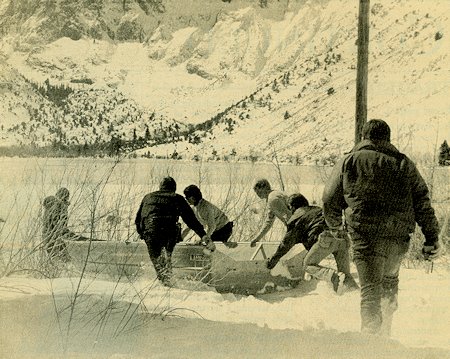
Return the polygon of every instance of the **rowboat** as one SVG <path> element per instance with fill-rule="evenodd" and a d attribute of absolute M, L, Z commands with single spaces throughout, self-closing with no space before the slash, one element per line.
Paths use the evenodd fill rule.
<path fill-rule="evenodd" d="M 197 245 L 181 242 L 176 245 L 172 255 L 173 275 L 175 279 L 184 279 L 202 282 L 222 293 L 228 292 L 247 295 L 262 293 L 275 290 L 285 290 L 297 287 L 302 281 L 304 273 L 302 264 L 306 251 L 302 251 L 288 259 L 282 259 L 279 264 L 286 269 L 284 274 L 275 274 L 266 267 L 266 258 L 270 257 L 276 250 L 279 243 L 275 242 L 262 242 L 252 248 L 248 242 L 233 243 L 233 245 L 215 242 L 216 248 L 215 252 L 208 252 L 203 245 Z M 136 277 L 144 274 L 144 268 L 150 266 L 150 261 L 145 243 L 141 241 L 137 242 L 97 241 L 66 241 L 67 247 L 75 267 L 88 273 L 100 274 L 104 273 L 118 277 Z"/>

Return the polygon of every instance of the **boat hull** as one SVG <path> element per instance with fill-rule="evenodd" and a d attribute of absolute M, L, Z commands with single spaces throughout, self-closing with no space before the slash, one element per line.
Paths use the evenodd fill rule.
<path fill-rule="evenodd" d="M 213 287 L 219 292 L 229 292 L 248 295 L 283 289 L 289 289 L 298 286 L 301 280 L 288 278 L 302 278 L 304 273 L 302 264 L 306 251 L 303 251 L 281 264 L 289 271 L 289 276 L 272 275 L 270 270 L 266 268 L 266 258 L 272 256 L 279 244 L 275 242 L 265 242 L 254 248 L 244 241 L 232 248 L 216 241 L 216 250 L 209 254 L 202 245 L 194 245 L 182 242 L 175 246 L 172 257 L 173 276 L 177 279 L 185 279 L 203 282 Z M 67 241 L 67 247 L 74 263 L 77 268 L 86 272 L 99 274 L 104 273 L 114 277 L 137 277 L 144 273 L 143 269 L 150 261 L 145 243 L 139 242 L 90 241 L 82 242 Z"/>

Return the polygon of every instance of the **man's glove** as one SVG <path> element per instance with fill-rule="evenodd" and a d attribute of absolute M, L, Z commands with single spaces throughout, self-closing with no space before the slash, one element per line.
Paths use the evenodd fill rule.
<path fill-rule="evenodd" d="M 342 229 L 335 229 L 331 230 L 330 228 L 329 232 L 335 239 L 340 240 L 345 240 L 349 238 L 348 233 L 346 230 Z"/>
<path fill-rule="evenodd" d="M 202 244 L 205 245 L 206 249 L 207 249 L 212 252 L 213 251 L 214 251 L 216 247 L 214 243 L 209 235 L 206 235 L 202 237 Z"/>
<path fill-rule="evenodd" d="M 442 253 L 443 248 L 439 242 L 436 242 L 434 246 L 423 246 L 422 250 L 422 254 L 423 254 L 425 260 L 433 260 L 438 258 Z"/>
<path fill-rule="evenodd" d="M 210 241 L 211 241 L 211 237 L 208 235 L 204 235 L 201 239 L 200 243 L 206 244 L 207 243 Z"/>
<path fill-rule="evenodd" d="M 255 247 L 258 241 L 259 240 L 252 240 L 250 243 L 250 247 Z"/>

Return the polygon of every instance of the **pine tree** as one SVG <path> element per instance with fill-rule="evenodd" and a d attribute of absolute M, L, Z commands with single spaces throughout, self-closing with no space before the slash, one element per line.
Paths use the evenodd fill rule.
<path fill-rule="evenodd" d="M 145 134 L 144 138 L 145 142 L 149 141 L 150 139 L 150 132 L 148 127 L 146 126 Z"/>
<path fill-rule="evenodd" d="M 438 159 L 438 163 L 443 166 L 446 165 L 450 165 L 450 148 L 446 140 L 444 140 L 440 147 Z"/>

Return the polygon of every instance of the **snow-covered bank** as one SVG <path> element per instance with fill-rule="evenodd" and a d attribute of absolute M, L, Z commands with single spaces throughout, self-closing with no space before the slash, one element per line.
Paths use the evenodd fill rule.
<path fill-rule="evenodd" d="M 263 295 L 259 297 L 241 297 L 230 294 L 219 294 L 212 290 L 206 291 L 202 288 L 197 288 L 191 283 L 179 283 L 187 289 L 173 288 L 169 290 L 153 282 L 148 276 L 134 283 L 117 283 L 113 281 L 94 279 L 84 279 L 79 292 L 86 296 L 100 298 L 104 305 L 94 310 L 90 307 L 90 312 L 83 308 L 85 304 L 80 300 L 75 312 L 86 324 L 99 321 L 100 313 L 109 307 L 115 315 L 124 318 L 129 302 L 142 303 L 137 313 L 169 314 L 189 318 L 200 318 L 223 323 L 251 323 L 263 328 L 299 330 L 321 336 L 327 332 L 333 333 L 333 340 L 341 334 L 346 333 L 347 339 L 359 331 L 359 292 L 346 293 L 340 297 L 336 296 L 325 283 L 311 284 L 302 289 Z M 450 308 L 447 301 L 450 296 L 450 276 L 444 262 L 436 265 L 432 273 L 428 273 L 423 269 L 402 269 L 400 279 L 399 309 L 394 319 L 392 337 L 407 347 L 450 349 Z M 20 277 L 4 278 L 0 281 L 0 295 L 2 307 L 21 300 L 45 296 L 47 303 L 53 303 L 52 295 L 57 298 L 73 298 L 78 278 L 59 278 L 51 280 L 42 280 Z M 61 313 L 63 306 L 57 305 L 52 309 Z M 227 341 L 233 343 L 232 337 L 227 336 Z M 357 345 L 350 340 L 349 346 Z M 108 315 L 107 321 L 113 319 Z M 40 307 L 35 308 L 39 313 Z"/>
<path fill-rule="evenodd" d="M 275 358 L 386 358 L 399 359 L 450 358 L 450 351 L 434 348 L 408 348 L 395 341 L 365 336 L 358 333 L 341 333 L 331 330 L 276 330 L 251 324 L 222 323 L 199 319 L 157 318 L 144 323 L 145 315 L 138 315 L 133 324 L 142 324 L 130 331 L 116 332 L 121 319 L 120 314 L 112 312 L 105 325 L 101 325 L 101 318 L 97 319 L 97 324 L 85 325 L 81 322 L 74 322 L 69 340 L 65 341 L 65 333 L 59 330 L 50 298 L 45 296 L 32 296 L 14 301 L 5 301 L 0 308 L 1 324 L 8 329 L 0 332 L 0 357 L 5 358 L 99 358 L 118 359 L 163 358 L 228 358 L 256 359 Z M 84 309 L 96 302 L 93 300 L 87 304 L 83 302 Z"/>

